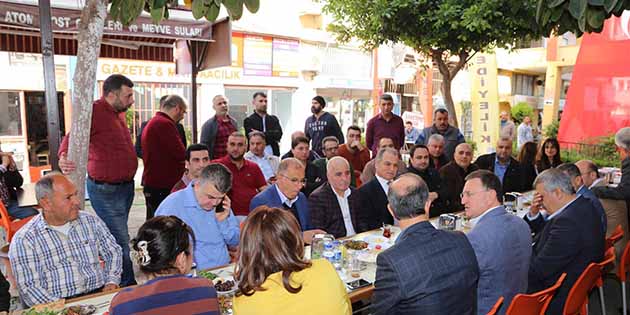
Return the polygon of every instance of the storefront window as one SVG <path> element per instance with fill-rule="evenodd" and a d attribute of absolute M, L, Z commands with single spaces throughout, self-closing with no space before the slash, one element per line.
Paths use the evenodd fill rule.
<path fill-rule="evenodd" d="M 18 92 L 0 92 L 0 136 L 22 136 L 22 129 L 20 103 L 20 97 Z"/>

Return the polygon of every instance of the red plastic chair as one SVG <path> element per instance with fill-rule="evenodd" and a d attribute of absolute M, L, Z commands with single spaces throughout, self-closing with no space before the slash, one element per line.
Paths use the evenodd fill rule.
<path fill-rule="evenodd" d="M 617 275 L 620 280 L 622 288 L 622 300 L 623 314 L 627 314 L 628 307 L 626 297 L 626 288 L 627 274 L 630 270 L 630 241 L 626 246 L 621 257 L 620 263 L 618 269 Z"/>
<path fill-rule="evenodd" d="M 513 299 L 506 312 L 506 315 L 544 315 L 548 307 L 556 292 L 566 278 L 566 273 L 562 273 L 554 285 L 541 291 L 531 294 L 517 294 Z"/>
<path fill-rule="evenodd" d="M 608 238 L 606 238 L 605 250 L 608 250 L 609 248 L 614 246 L 617 242 L 623 238 L 624 234 L 624 232 L 621 225 L 617 225 L 613 232 L 612 233 Z"/>
<path fill-rule="evenodd" d="M 493 315 L 497 314 L 498 311 L 502 304 L 504 300 L 504 297 L 501 296 L 497 301 L 490 311 L 486 314 L 489 315 Z"/>
<path fill-rule="evenodd" d="M 18 220 L 14 220 L 10 217 L 6 208 L 2 202 L 0 202 L 0 226 L 4 228 L 7 234 L 6 239 L 8 243 L 10 243 L 15 233 L 23 226 L 31 220 L 35 216 L 31 216 L 23 219 Z"/>
<path fill-rule="evenodd" d="M 602 314 L 604 315 L 606 314 L 604 296 L 604 291 L 603 287 L 604 281 L 604 275 L 606 272 L 607 268 L 614 265 L 615 258 L 615 248 L 611 246 L 611 247 L 607 249 L 604 256 L 604 260 L 598 264 L 602 270 L 602 274 L 596 283 L 600 300 Z M 623 231 L 622 234 L 623 236 Z"/>
<path fill-rule="evenodd" d="M 601 307 L 602 307 L 602 314 L 605 314 L 605 305 L 603 295 L 603 268 L 613 263 L 615 259 L 615 253 L 614 248 L 609 248 L 605 254 L 604 260 L 599 263 L 590 263 L 574 284 L 569 293 L 564 306 L 563 315 L 588 315 L 588 300 L 589 294 L 596 286 L 599 290 Z"/>

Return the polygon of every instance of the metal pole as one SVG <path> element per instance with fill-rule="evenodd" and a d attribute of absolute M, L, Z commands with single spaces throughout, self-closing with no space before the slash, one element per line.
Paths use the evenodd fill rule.
<path fill-rule="evenodd" d="M 191 81 L 192 87 L 191 91 L 192 97 L 191 104 L 192 102 L 192 143 L 198 143 L 198 135 L 197 116 L 198 112 L 197 103 L 197 82 L 198 66 L 197 43 L 193 41 L 190 41 L 188 46 L 190 50 L 192 71 L 191 72 Z"/>
<path fill-rule="evenodd" d="M 54 52 L 54 46 L 51 22 L 51 15 L 50 0 L 39 0 L 40 26 L 41 30 L 42 50 L 45 85 L 45 92 L 47 112 L 48 145 L 49 149 L 49 160 L 53 169 L 58 169 L 58 158 L 57 154 L 60 142 L 60 132 L 59 115 L 55 77 Z"/>

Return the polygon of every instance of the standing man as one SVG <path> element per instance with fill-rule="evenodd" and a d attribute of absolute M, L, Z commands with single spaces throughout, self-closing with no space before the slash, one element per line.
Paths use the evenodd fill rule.
<path fill-rule="evenodd" d="M 249 135 L 249 151 L 245 154 L 244 158 L 257 164 L 260 168 L 268 184 L 272 184 L 277 180 L 276 175 L 280 160 L 278 156 L 265 152 L 266 142 L 265 134 L 259 131 L 252 131 Z"/>
<path fill-rule="evenodd" d="M 397 150 L 390 148 L 386 148 L 380 150 L 376 156 L 376 173 L 375 178 L 367 182 L 359 188 L 359 192 L 361 201 L 361 209 L 364 213 L 366 220 L 365 230 L 369 230 L 378 228 L 385 224 L 393 224 L 394 220 L 387 208 L 387 194 L 390 185 L 397 174 L 399 157 Z"/>
<path fill-rule="evenodd" d="M 434 134 L 439 134 L 443 136 L 445 140 L 445 152 L 446 156 L 449 160 L 452 159 L 455 148 L 458 144 L 466 142 L 465 141 L 464 137 L 458 128 L 451 126 L 448 122 L 449 112 L 443 108 L 439 108 L 435 110 L 433 117 L 434 121 L 433 125 L 424 129 L 416 141 L 416 144 L 423 144 L 428 145 L 429 137 Z"/>
<path fill-rule="evenodd" d="M 420 176 L 427 185 L 429 190 L 429 198 L 431 202 L 430 212 L 428 213 L 429 217 L 435 217 L 448 212 L 449 208 L 448 203 L 448 191 L 445 184 L 444 186 L 438 172 L 438 171 L 430 167 L 430 156 L 428 148 L 423 145 L 414 145 L 409 151 L 410 156 L 409 165 L 406 171 Z"/>
<path fill-rule="evenodd" d="M 370 150 L 361 144 L 361 130 L 357 125 L 348 126 L 346 137 L 347 137 L 347 143 L 340 145 L 338 152 L 339 156 L 344 157 L 349 162 L 353 169 L 355 178 L 359 178 L 365 166 L 370 160 Z"/>
<path fill-rule="evenodd" d="M 429 221 L 427 213 L 430 206 L 427 186 L 418 175 L 404 173 L 400 178 L 393 182 L 388 194 L 389 205 L 387 208 L 391 215 L 398 219 L 402 231 L 392 247 L 378 255 L 376 259 L 376 275 L 372 300 L 372 310 L 374 315 L 405 314 L 433 314 L 472 315 L 476 313 L 477 284 L 479 277 L 479 270 L 474 250 L 464 234 L 455 232 L 436 229 Z"/>
<path fill-rule="evenodd" d="M 181 178 L 185 170 L 186 150 L 180 138 L 176 125 L 183 119 L 187 109 L 186 103 L 180 96 L 170 95 L 162 104 L 160 110 L 147 124 L 142 135 L 142 146 L 144 167 L 142 179 L 143 191 L 146 203 L 146 220 L 152 218 L 159 205 L 170 193 L 172 188 Z"/>
<path fill-rule="evenodd" d="M 378 146 L 380 139 L 386 137 L 392 139 L 397 150 L 400 150 L 404 144 L 405 138 L 405 131 L 402 118 L 392 112 L 394 105 L 392 96 L 388 94 L 383 94 L 380 98 L 380 113 L 368 121 L 366 133 L 366 145 L 371 149 L 374 156 L 377 154 Z"/>
<path fill-rule="evenodd" d="M 461 195 L 465 182 L 465 178 L 471 173 L 479 169 L 475 164 L 472 164 L 473 154 L 472 147 L 466 143 L 462 143 L 457 146 L 455 150 L 454 159 L 439 170 L 443 183 L 449 183 L 446 186 L 448 189 L 450 212 L 459 212 L 464 210 L 463 206 L 461 203 Z"/>
<path fill-rule="evenodd" d="M 232 184 L 230 189 L 228 195 L 232 201 L 232 208 L 235 216 L 241 223 L 249 213 L 249 205 L 252 198 L 261 191 L 266 188 L 266 181 L 260 169 L 257 164 L 245 159 L 244 156 L 247 149 L 247 138 L 242 134 L 238 132 L 234 132 L 229 136 L 228 141 L 227 150 L 228 154 L 222 158 L 212 161 L 212 163 L 218 163 L 222 164 L 228 168 L 232 174 Z"/>
<path fill-rule="evenodd" d="M 531 122 L 531 117 L 527 116 L 523 117 L 523 121 L 519 126 L 517 130 L 517 144 L 519 151 L 523 145 L 528 142 L 533 142 L 534 140 L 533 134 L 533 130 L 531 126 L 532 120 Z"/>
<path fill-rule="evenodd" d="M 504 193 L 511 192 L 521 192 L 524 190 L 523 177 L 520 165 L 512 156 L 512 140 L 509 138 L 500 138 L 497 142 L 496 149 L 496 153 L 492 153 L 484 155 L 478 157 L 475 163 L 479 168 L 491 171 L 498 177 L 502 184 L 502 190 Z"/>
<path fill-rule="evenodd" d="M 503 111 L 500 114 L 500 137 L 506 137 L 504 138 L 514 139 L 514 138 L 516 134 L 516 128 L 514 123 L 510 118 L 509 112 Z"/>
<path fill-rule="evenodd" d="M 462 202 L 465 208 L 466 215 L 474 226 L 467 236 L 475 252 L 479 266 L 480 273 L 477 294 L 477 315 L 486 315 L 501 296 L 505 298 L 504 303 L 509 307 L 514 295 L 527 292 L 529 263 L 531 256 L 531 247 L 532 241 L 529 226 L 520 218 L 506 212 L 501 203 L 501 184 L 497 176 L 488 170 L 479 170 L 467 176 L 462 195 Z M 506 307 L 502 307 L 498 314 L 505 314 Z"/>
<path fill-rule="evenodd" d="M 415 143 L 416 139 L 420 136 L 420 132 L 417 128 L 413 127 L 413 125 L 411 121 L 406 121 L 405 124 L 405 142 L 408 143 Z"/>
<path fill-rule="evenodd" d="M 137 158 L 143 158 L 141 142 L 142 144 L 142 134 L 144 129 L 149 121 L 142 122 L 140 128 L 137 133 L 136 137 L 135 147 Z M 187 145 L 186 133 L 183 124 L 180 122 L 176 124 L 177 130 L 184 147 L 188 146 Z M 159 105 L 160 109 L 163 106 L 164 102 L 171 95 L 163 95 L 159 101 Z"/>
<path fill-rule="evenodd" d="M 280 157 L 279 143 L 282 137 L 283 132 L 279 121 L 276 116 L 267 114 L 267 95 L 262 92 L 254 92 L 252 103 L 254 107 L 254 112 L 244 120 L 244 124 L 245 132 L 248 138 L 250 137 L 250 133 L 254 131 L 259 131 L 264 133 L 267 146 L 264 151 L 277 157 Z"/>
<path fill-rule="evenodd" d="M 134 103 L 133 90 L 133 82 L 123 75 L 115 74 L 108 77 L 103 84 L 103 96 L 93 103 L 92 123 L 91 124 L 86 186 L 92 207 L 98 216 L 103 220 L 123 251 L 123 270 L 121 282 L 121 287 L 136 284 L 129 252 L 128 216 L 134 197 L 134 177 L 138 164 L 130 134 L 126 124 L 125 113 Z M 76 163 L 67 159 L 68 143 L 69 139 L 72 135 L 72 130 L 62 141 L 59 151 L 59 166 L 65 175 L 76 170 Z"/>
<path fill-rule="evenodd" d="M 227 140 L 230 134 L 238 130 L 237 121 L 228 114 L 228 101 L 226 97 L 222 95 L 216 95 L 213 99 L 213 107 L 216 114 L 203 124 L 201 134 L 200 142 L 208 147 L 210 159 L 217 159 L 227 155 Z"/>
<path fill-rule="evenodd" d="M 312 100 L 311 112 L 314 114 L 306 119 L 304 132 L 305 136 L 312 142 L 312 150 L 316 152 L 319 156 L 323 156 L 322 143 L 323 138 L 330 136 L 335 136 L 342 145 L 344 142 L 343 134 L 340 126 L 335 116 L 327 112 L 323 111 L 326 105 L 324 98 L 320 96 L 315 96 Z"/>
<path fill-rule="evenodd" d="M 194 180 L 198 178 L 201 172 L 209 163 L 209 156 L 207 146 L 200 144 L 191 144 L 186 150 L 186 158 L 185 165 L 186 171 L 180 180 L 175 184 L 171 190 L 171 193 L 184 189 Z"/>

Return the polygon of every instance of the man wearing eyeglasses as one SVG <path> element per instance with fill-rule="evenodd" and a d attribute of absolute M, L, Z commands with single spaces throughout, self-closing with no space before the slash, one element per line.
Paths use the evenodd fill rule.
<path fill-rule="evenodd" d="M 323 230 L 311 230 L 310 215 L 307 198 L 301 191 L 306 182 L 305 175 L 305 167 L 300 160 L 293 158 L 287 158 L 282 160 L 278 168 L 278 177 L 276 183 L 258 194 L 253 198 L 249 206 L 250 212 L 256 208 L 262 205 L 284 209 L 291 212 L 298 221 L 303 232 L 304 240 L 306 243 L 310 243 L 314 234 L 325 233 Z"/>

